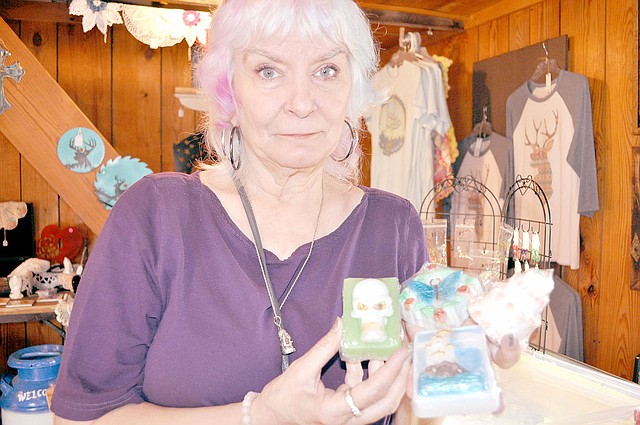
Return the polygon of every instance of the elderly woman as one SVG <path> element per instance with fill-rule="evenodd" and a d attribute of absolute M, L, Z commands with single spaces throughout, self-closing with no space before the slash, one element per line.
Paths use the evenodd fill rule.
<path fill-rule="evenodd" d="M 200 84 L 210 100 L 207 141 L 221 162 L 193 174 L 163 173 L 145 177 L 126 191 L 113 209 L 87 264 L 72 313 L 63 359 L 51 407 L 58 424 L 89 423 L 102 424 L 362 424 L 376 422 L 395 412 L 406 390 L 411 360 L 406 346 L 399 349 L 386 362 L 370 361 L 366 378 L 360 363 L 342 364 L 337 354 L 340 345 L 343 280 L 348 277 L 396 277 L 403 282 L 428 259 L 419 215 L 407 200 L 358 185 L 360 150 L 357 138 L 361 114 L 380 97 L 370 86 L 379 59 L 367 19 L 352 0 L 228 0 L 215 13 L 208 47 L 199 69 Z"/>

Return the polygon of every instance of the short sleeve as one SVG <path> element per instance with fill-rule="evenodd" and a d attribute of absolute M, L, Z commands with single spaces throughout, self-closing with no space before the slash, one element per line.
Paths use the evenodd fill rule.
<path fill-rule="evenodd" d="M 161 229 L 157 191 L 153 180 L 144 178 L 124 192 L 114 207 L 93 249 L 78 288 L 64 346 L 63 358 L 52 402 L 51 410 L 61 417 L 74 420 L 92 420 L 115 408 L 126 404 L 143 402 L 142 384 L 146 354 L 162 313 L 163 293 L 157 282 L 157 259 L 162 257 L 157 235 L 151 229 Z"/>

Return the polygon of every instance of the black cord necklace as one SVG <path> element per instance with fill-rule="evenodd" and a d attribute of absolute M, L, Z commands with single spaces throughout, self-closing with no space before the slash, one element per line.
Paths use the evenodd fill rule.
<path fill-rule="evenodd" d="M 296 351 L 293 344 L 293 340 L 285 328 L 282 318 L 281 307 L 274 293 L 267 267 L 265 255 L 252 206 L 244 188 L 238 181 L 234 179 L 239 194 L 253 234 L 254 240 L 254 244 L 259 261 L 260 267 L 269 299 L 272 306 L 274 317 L 274 323 L 278 331 L 278 337 L 282 356 L 281 359 L 281 368 L 283 373 L 289 365 L 289 355 Z M 321 214 L 324 202 L 324 178 L 322 181 L 322 193 L 320 205 L 308 254 L 288 290 L 283 300 L 282 305 L 283 306 L 305 267 L 311 255 L 315 242 Z"/>

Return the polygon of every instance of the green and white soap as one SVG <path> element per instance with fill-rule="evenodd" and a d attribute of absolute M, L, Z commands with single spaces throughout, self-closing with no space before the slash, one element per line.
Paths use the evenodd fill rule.
<path fill-rule="evenodd" d="M 341 359 L 347 361 L 386 360 L 396 350 L 400 347 L 402 339 L 399 302 L 399 282 L 397 278 L 346 278 L 343 284 L 343 327 L 340 353 Z"/>

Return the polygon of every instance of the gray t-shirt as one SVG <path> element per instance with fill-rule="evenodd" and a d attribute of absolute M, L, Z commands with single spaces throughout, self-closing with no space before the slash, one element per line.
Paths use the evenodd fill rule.
<path fill-rule="evenodd" d="M 126 191 L 115 205 L 92 252 L 78 289 L 51 410 L 61 417 L 77 420 L 92 420 L 122 405 L 147 401 L 158 405 L 183 407 L 217 405 L 240 401 L 248 390 L 260 391 L 264 385 L 280 373 L 280 353 L 271 309 L 253 243 L 234 224 L 213 192 L 201 183 L 198 174 L 161 173 L 146 176 Z M 336 317 L 342 315 L 342 284 L 345 277 L 399 277 L 400 283 L 415 273 L 428 258 L 420 219 L 413 206 L 401 197 L 363 186 L 364 198 L 337 230 L 316 241 L 310 259 L 282 310 L 283 318 L 297 348 L 292 361 L 304 353 L 329 330 Z M 308 253 L 309 245 L 305 244 L 297 249 L 288 259 L 281 261 L 271 252 L 266 252 L 269 273 L 277 296 L 281 300 L 294 274 Z M 334 389 L 344 382 L 344 367 L 337 356 L 324 368 L 323 383 Z"/>

